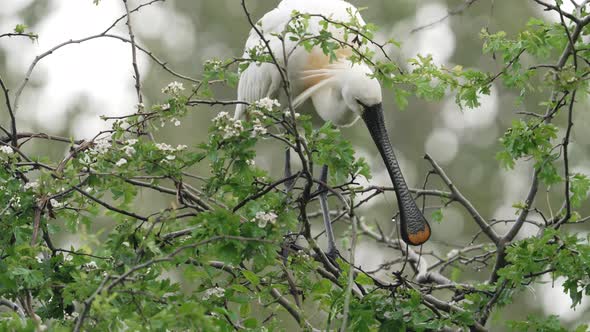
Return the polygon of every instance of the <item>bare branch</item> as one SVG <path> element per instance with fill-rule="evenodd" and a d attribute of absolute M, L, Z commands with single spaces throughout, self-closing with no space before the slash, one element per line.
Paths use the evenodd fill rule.
<path fill-rule="evenodd" d="M 448 11 L 446 15 L 432 22 L 422 26 L 417 27 L 413 29 L 412 29 L 410 33 L 415 33 L 422 30 L 430 28 L 436 25 L 441 23 L 447 19 L 452 16 L 459 15 L 463 13 L 466 10 L 478 0 L 466 0 L 463 4 L 456 8 Z"/>
<path fill-rule="evenodd" d="M 104 277 L 100 285 L 91 296 L 84 301 L 84 307 L 76 322 L 75 326 L 73 330 L 75 332 L 81 331 L 84 321 L 89 313 L 91 307 L 94 300 L 104 289 L 105 284 L 110 279 L 108 274 L 104 276 Z"/>
<path fill-rule="evenodd" d="M 568 148 L 571 136 L 572 129 L 574 125 L 573 120 L 573 110 L 577 89 L 572 94 L 571 100 L 568 111 L 568 118 L 566 134 L 563 141 L 563 158 L 564 164 L 565 194 L 565 208 L 566 212 L 562 219 L 559 220 L 554 226 L 556 229 L 569 220 L 572 214 L 571 207 L 570 187 L 569 160 L 569 153 Z"/>
<path fill-rule="evenodd" d="M 37 39 L 39 37 L 35 34 L 29 33 L 3 33 L 5 34 L 0 34 L 0 38 L 7 37 L 26 37 L 33 40 Z"/>
<path fill-rule="evenodd" d="M 349 214 L 351 218 L 352 229 L 351 236 L 351 244 L 349 256 L 349 268 L 348 281 L 347 286 L 345 292 L 345 296 L 342 315 L 343 319 L 341 327 L 340 332 L 345 332 L 347 331 L 351 296 L 355 277 L 355 273 L 353 273 L 355 266 L 355 258 L 357 235 L 357 224 L 359 220 L 354 214 L 354 204 L 351 202 L 349 205 Z"/>
<path fill-rule="evenodd" d="M 10 136 L 13 147 L 17 147 L 18 145 L 16 120 L 14 112 L 11 104 L 9 95 L 9 91 L 4 82 L 1 76 L 0 77 L 0 87 L 1 87 L 4 94 L 5 102 L 7 109 L 9 115 L 11 120 L 11 131 Z"/>
<path fill-rule="evenodd" d="M 124 281 L 128 277 L 135 272 L 143 269 L 155 264 L 170 261 L 176 256 L 184 251 L 202 246 L 214 242 L 225 240 L 232 240 L 248 242 L 274 243 L 273 241 L 257 238 L 251 238 L 238 236 L 220 235 L 221 236 L 216 236 L 200 241 L 179 247 L 171 253 L 166 256 L 153 259 L 133 267 L 109 284 L 105 289 L 109 292 L 116 286 Z"/>
<path fill-rule="evenodd" d="M 555 11 L 559 12 L 561 11 L 559 7 L 546 2 L 541 0 L 532 0 L 535 2 L 545 7 L 545 11 Z M 576 23 L 580 23 L 580 20 L 572 14 L 564 12 L 563 15 L 572 21 Z"/>
<path fill-rule="evenodd" d="M 84 196 L 101 205 L 109 210 L 113 211 L 126 216 L 131 217 L 138 220 L 144 221 L 148 221 L 148 218 L 141 216 L 137 214 L 120 209 L 113 206 L 87 193 L 82 189 L 76 186 L 73 188 L 79 193 Z"/>
<path fill-rule="evenodd" d="M 491 241 L 498 244 L 500 239 L 496 232 L 491 227 L 487 222 L 479 213 L 468 199 L 459 191 L 446 174 L 433 158 L 427 154 L 425 157 L 431 164 L 433 167 L 435 172 L 440 176 L 443 181 L 449 188 L 453 194 L 453 198 L 461 203 L 468 211 L 471 215 L 474 220 Z"/>
<path fill-rule="evenodd" d="M 5 306 L 17 313 L 23 322 L 25 321 L 26 317 L 25 313 L 22 307 L 16 303 L 8 300 L 4 298 L 0 298 L 0 306 Z"/>
<path fill-rule="evenodd" d="M 131 14 L 137 12 L 144 7 L 149 6 L 157 2 L 164 2 L 167 0 L 152 0 L 152 1 L 142 4 L 131 10 L 126 10 L 126 14 L 123 15 L 116 20 L 105 30 L 104 30 L 102 34 L 106 34 L 110 31 L 121 21 L 127 17 Z"/>
<path fill-rule="evenodd" d="M 126 24 L 128 28 L 129 39 L 131 44 L 132 56 L 132 64 L 134 72 L 135 86 L 138 100 L 138 104 L 143 104 L 143 99 L 141 91 L 141 79 L 139 70 L 137 62 L 137 49 L 135 40 L 135 36 L 133 32 L 131 20 L 131 15 L 128 4 L 128 0 L 122 0 L 124 4 L 126 12 L 127 20 Z"/>
<path fill-rule="evenodd" d="M 13 112 L 17 114 L 20 103 L 20 98 L 24 89 L 26 88 L 33 72 L 39 62 L 46 57 L 52 54 L 56 51 L 66 46 L 74 44 L 80 44 L 92 40 L 100 38 L 110 38 L 117 39 L 124 42 L 132 43 L 132 41 L 124 37 L 116 35 L 100 33 L 102 34 L 94 35 L 79 39 L 71 39 L 55 46 L 43 53 L 35 57 L 35 58 L 29 67 L 26 73 L 23 81 L 15 93 Z M 196 83 L 200 83 L 200 81 L 184 75 L 179 74 L 169 68 L 167 64 L 156 57 L 153 53 L 138 45 L 136 45 L 136 49 L 148 55 L 151 59 L 162 67 L 168 72 L 174 76 L 182 79 Z"/>

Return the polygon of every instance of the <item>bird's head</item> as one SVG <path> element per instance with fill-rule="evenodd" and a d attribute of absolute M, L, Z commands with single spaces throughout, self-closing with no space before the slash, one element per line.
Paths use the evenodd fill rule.
<path fill-rule="evenodd" d="M 367 108 L 374 107 L 382 104 L 382 97 L 381 86 L 378 80 L 372 76 L 373 74 L 369 67 L 363 64 L 356 64 L 342 71 L 338 78 L 342 86 L 342 95 L 348 107 L 361 117 Z"/>

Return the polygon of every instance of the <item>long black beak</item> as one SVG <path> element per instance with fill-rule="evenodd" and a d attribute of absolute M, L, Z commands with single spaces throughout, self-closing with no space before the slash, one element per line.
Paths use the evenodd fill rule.
<path fill-rule="evenodd" d="M 362 117 L 383 159 L 392 181 L 399 206 L 400 216 L 401 237 L 406 242 L 412 245 L 420 245 L 427 241 L 431 234 L 430 226 L 413 199 L 405 181 L 391 145 L 385 125 L 383 113 L 382 104 L 378 104 L 373 106 L 365 107 Z"/>

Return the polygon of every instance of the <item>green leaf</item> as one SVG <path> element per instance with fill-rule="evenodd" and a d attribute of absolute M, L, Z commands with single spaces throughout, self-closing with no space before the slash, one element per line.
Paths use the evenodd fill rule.
<path fill-rule="evenodd" d="M 257 286 L 260 284 L 260 278 L 254 273 L 248 270 L 243 270 L 241 271 L 243 275 L 252 285 Z"/>
<path fill-rule="evenodd" d="M 14 29 L 14 32 L 17 33 L 21 34 L 25 33 L 25 32 L 28 27 L 27 25 L 23 24 L 17 24 Z"/>
<path fill-rule="evenodd" d="M 435 210 L 432 214 L 431 217 L 434 222 L 440 223 L 442 222 L 444 217 L 442 209 L 437 209 L 439 210 Z"/>
<path fill-rule="evenodd" d="M 583 174 L 578 174 L 571 175 L 570 183 L 571 203 L 574 208 L 579 208 L 584 200 L 588 197 L 588 193 L 590 189 L 590 178 Z"/>
<path fill-rule="evenodd" d="M 363 273 L 359 273 L 355 279 L 355 282 L 363 286 L 370 286 L 374 285 L 373 279 Z"/>
<path fill-rule="evenodd" d="M 256 328 L 258 325 L 257 319 L 252 317 L 252 318 L 245 319 L 243 323 L 246 328 Z"/>

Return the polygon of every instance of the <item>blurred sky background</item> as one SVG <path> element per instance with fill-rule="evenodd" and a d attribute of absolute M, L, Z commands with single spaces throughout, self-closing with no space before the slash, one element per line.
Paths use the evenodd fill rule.
<path fill-rule="evenodd" d="M 428 152 L 443 166 L 460 189 L 487 218 L 515 218 L 513 204 L 522 200 L 529 188 L 531 163 L 519 163 L 514 171 L 503 171 L 494 157 L 499 148 L 498 138 L 511 123 L 516 111 L 534 110 L 540 99 L 530 98 L 522 105 L 515 105 L 516 93 L 495 85 L 490 96 L 484 96 L 478 109 L 460 111 L 451 95 L 438 104 L 411 100 L 408 110 L 399 111 L 385 90 L 388 127 L 407 181 L 413 186 L 421 186 L 429 167 L 421 157 Z M 43 60 L 34 71 L 31 83 L 23 94 L 19 113 L 20 129 L 88 139 L 109 125 L 98 117 L 133 113 L 136 102 L 129 44 L 105 38 L 63 48 Z M 559 19 L 541 11 L 529 0 L 497 1 L 478 1 L 462 15 L 452 17 L 428 29 L 410 34 L 411 29 L 445 17 L 447 11 L 462 4 L 463 0 L 357 0 L 349 2 L 368 9 L 363 12 L 364 19 L 381 27 L 377 39 L 384 41 L 392 37 L 403 43 L 401 50 L 388 49 L 398 62 L 418 54 L 432 54 L 436 62 L 452 68 L 457 65 L 495 72 L 503 67 L 488 55 L 482 57 L 479 33 L 486 26 L 492 33 L 503 29 L 513 36 L 524 27 L 529 17 L 541 17 L 548 20 Z M 170 0 L 147 7 L 132 16 L 138 44 L 147 47 L 176 71 L 197 78 L 206 59 L 240 57 L 250 27 L 237 0 Z M 0 40 L 0 73 L 14 92 L 35 56 L 64 41 L 99 33 L 125 12 L 121 1 L 102 0 L 97 7 L 92 0 L 0 0 L 0 33 L 12 31 L 17 23 L 26 23 L 40 37 L 36 43 L 22 38 L 4 38 Z M 560 280 L 544 283 L 515 296 L 515 303 L 496 316 L 496 326 L 509 319 L 524 319 L 525 312 L 560 315 L 564 324 L 590 322 L 590 301 L 586 298 L 575 311 L 570 308 L 571 302 L 561 289 Z M 456 246 L 465 246 L 478 229 L 460 206 L 452 205 L 444 210 L 444 221 L 434 226 L 434 238 L 423 250 L 434 250 L 444 256 Z M 169 125 L 157 134 L 158 140 L 176 144 L 198 144 L 206 139 L 210 119 L 223 108 L 199 107 L 192 110 L 179 127 Z M 590 146 L 589 112 L 579 112 L 588 106 L 585 100 L 579 104 L 571 147 L 573 171 L 590 174 L 588 154 Z M 357 125 L 343 130 L 344 135 L 353 142 L 359 154 L 368 159 L 374 173 L 373 184 L 389 185 L 389 178 L 364 126 Z M 139 61 L 147 106 L 165 101 L 160 89 L 175 79 L 142 54 Z M 378 266 L 389 254 L 384 248 L 364 240 L 357 252 L 357 262 L 368 269 Z M 393 195 L 385 195 L 366 206 L 360 213 L 370 220 L 387 221 L 394 203 Z M 257 164 L 280 176 L 282 149 L 263 142 Z M 279 0 L 249 0 L 248 4 L 256 19 L 277 4 Z M 219 99 L 235 99 L 235 89 L 226 88 L 217 90 Z M 562 188 L 552 188 L 547 195 L 555 211 L 562 204 L 550 194 L 561 192 Z M 58 157 L 65 152 L 57 147 L 42 151 L 40 147 L 38 153 Z M 537 234 L 536 227 L 526 224 L 519 237 Z M 468 270 L 463 278 L 467 281 L 487 275 Z M 127 36 L 126 26 L 120 23 L 113 33 Z M 541 191 L 536 203 L 544 208 L 545 191 Z M 2 107 L 0 122 L 6 123 L 8 116 Z M 147 193 L 140 196 L 143 203 L 153 198 Z M 77 239 L 70 235 L 62 240 L 76 243 Z M 588 227 L 576 229 L 583 235 Z M 504 231 L 506 226 L 499 224 L 498 229 Z M 140 1 L 130 1 L 132 8 Z"/>

